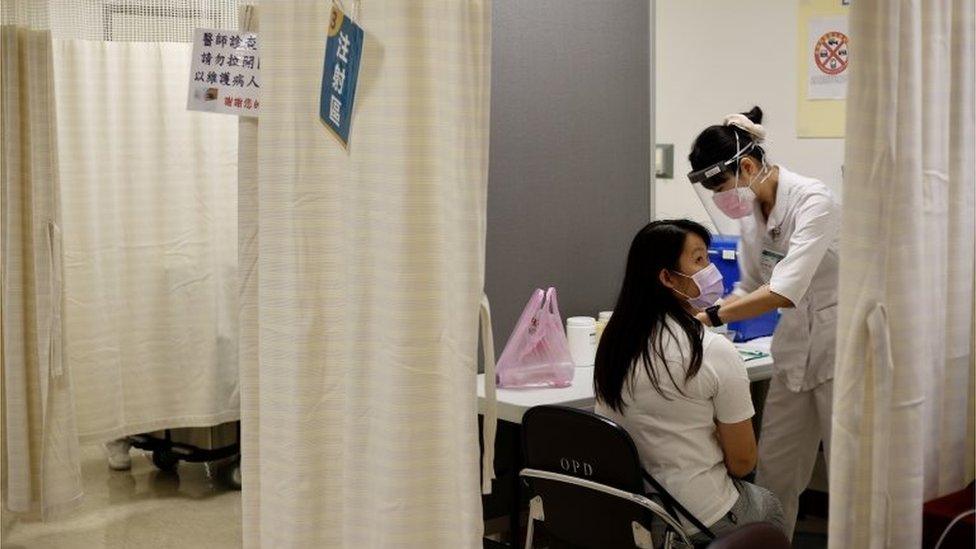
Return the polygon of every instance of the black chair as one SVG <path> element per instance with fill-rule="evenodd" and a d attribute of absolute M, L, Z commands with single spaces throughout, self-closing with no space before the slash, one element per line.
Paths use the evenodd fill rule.
<path fill-rule="evenodd" d="M 677 502 L 641 467 L 637 449 L 628 433 L 614 422 L 592 413 L 560 406 L 538 406 L 530 409 L 522 416 L 523 448 L 526 467 L 520 473 L 535 494 L 531 501 L 526 547 L 531 548 L 535 520 L 544 522 L 550 538 L 550 547 L 652 548 L 652 521 L 657 517 L 664 525 L 659 545 L 669 547 L 678 542 L 691 546 L 678 520 L 679 514 L 713 539 L 711 532 Z M 644 479 L 655 488 L 655 493 L 650 497 L 645 494 Z"/>

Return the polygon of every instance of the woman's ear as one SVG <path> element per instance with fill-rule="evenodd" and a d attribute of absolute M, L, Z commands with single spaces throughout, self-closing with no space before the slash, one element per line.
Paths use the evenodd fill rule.
<path fill-rule="evenodd" d="M 670 272 L 666 269 L 661 269 L 659 273 L 659 280 L 665 287 L 670 289 L 674 289 L 675 287 L 674 281 Z"/>
<path fill-rule="evenodd" d="M 754 176 L 759 171 L 760 167 L 760 163 L 754 158 L 750 156 L 746 156 L 740 160 L 740 169 L 743 175 L 750 177 Z"/>

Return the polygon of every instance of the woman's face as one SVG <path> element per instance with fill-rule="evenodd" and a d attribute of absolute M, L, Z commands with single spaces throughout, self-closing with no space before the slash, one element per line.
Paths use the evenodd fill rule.
<path fill-rule="evenodd" d="M 739 166 L 738 186 L 745 187 L 753 179 L 760 169 L 760 164 L 753 158 L 748 156 L 741 159 Z M 737 180 L 734 171 L 729 173 L 724 182 L 711 190 L 715 193 L 724 192 L 735 188 Z"/>
<path fill-rule="evenodd" d="M 726 191 L 733 189 L 736 185 L 736 179 L 734 175 L 729 175 L 731 176 L 726 177 L 724 182 L 720 185 L 711 189 L 713 193 L 718 193 Z"/>
<path fill-rule="evenodd" d="M 678 263 L 678 271 L 686 276 L 674 275 L 670 277 L 673 288 L 690 297 L 696 297 L 700 296 L 700 290 L 690 277 L 710 264 L 707 248 L 703 239 L 698 234 L 690 233 L 686 236 L 683 250 Z"/>
<path fill-rule="evenodd" d="M 686 237 L 683 251 L 679 259 L 679 267 L 681 272 L 690 276 L 709 265 L 708 251 L 705 242 L 699 235 L 690 232 Z"/>

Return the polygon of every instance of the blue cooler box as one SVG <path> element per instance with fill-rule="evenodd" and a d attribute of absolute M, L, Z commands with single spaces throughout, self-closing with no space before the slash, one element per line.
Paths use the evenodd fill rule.
<path fill-rule="evenodd" d="M 733 289 L 740 276 L 737 260 L 737 245 L 739 240 L 738 236 L 714 235 L 709 250 L 710 261 L 715 264 L 723 276 L 725 293 L 730 293 Z M 735 341 L 739 342 L 772 335 L 780 316 L 778 311 L 773 311 L 757 318 L 729 323 L 728 328 L 736 333 Z"/>

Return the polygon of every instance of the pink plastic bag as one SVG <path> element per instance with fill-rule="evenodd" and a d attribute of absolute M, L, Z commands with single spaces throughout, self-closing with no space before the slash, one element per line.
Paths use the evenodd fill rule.
<path fill-rule="evenodd" d="M 549 288 L 547 292 L 536 289 L 523 311 L 497 363 L 497 381 L 499 387 L 566 387 L 571 385 L 575 371 L 558 306 L 555 288 Z"/>

